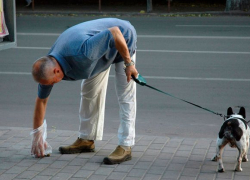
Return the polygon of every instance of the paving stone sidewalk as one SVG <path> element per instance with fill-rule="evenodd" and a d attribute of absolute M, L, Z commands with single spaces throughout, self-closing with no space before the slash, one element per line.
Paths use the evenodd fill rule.
<path fill-rule="evenodd" d="M 215 180 L 227 180 L 231 179 L 240 180 L 250 179 L 250 162 L 243 163 L 243 172 L 235 172 L 234 170 L 236 163 L 237 150 L 227 147 L 224 152 L 224 164 L 226 171 L 225 173 L 216 173 L 217 163 L 210 160 L 215 152 L 215 139 L 209 139 L 199 138 L 195 139 L 174 137 L 162 137 L 137 135 L 136 140 L 136 144 L 132 150 L 132 160 L 118 165 L 104 165 L 102 162 L 103 158 L 109 154 L 117 145 L 117 139 L 116 134 L 105 134 L 103 141 L 96 141 L 96 152 L 92 153 L 87 153 L 68 155 L 61 155 L 58 151 L 58 147 L 64 145 L 68 145 L 75 141 L 77 137 L 78 132 L 57 130 L 53 129 L 48 131 L 48 136 L 47 140 L 54 150 L 50 157 L 42 158 L 43 159 L 30 157 L 30 147 L 31 139 L 29 133 L 31 129 L 26 128 L 4 127 L 0 127 L 0 180 L 18 179 L 55 180 L 53 179 L 66 180 L 86 180 L 159 180 Z"/>

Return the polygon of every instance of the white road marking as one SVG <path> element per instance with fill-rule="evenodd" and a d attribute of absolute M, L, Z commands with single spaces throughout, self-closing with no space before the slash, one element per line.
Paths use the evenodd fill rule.
<path fill-rule="evenodd" d="M 52 48 L 48 47 L 22 47 L 18 46 L 14 48 L 17 49 L 25 49 L 38 50 L 48 50 Z"/>
<path fill-rule="evenodd" d="M 189 53 L 204 54 L 204 53 L 209 54 L 250 54 L 250 52 L 246 52 L 230 51 L 191 51 L 175 50 L 137 50 L 137 52 L 151 52 L 166 53 Z"/>
<path fill-rule="evenodd" d="M 212 27 L 227 28 L 250 28 L 250 26 L 248 25 L 174 25 L 177 27 Z"/>
<path fill-rule="evenodd" d="M 246 54 L 246 55 L 250 54 L 250 52 L 245 52 L 229 51 L 190 51 L 174 50 L 142 50 L 138 49 L 137 52 L 148 52 L 165 53 L 189 53 L 202 54 L 206 53 L 207 54 Z M 50 50 L 50 47 L 22 47 L 18 46 L 14 48 L 17 49 L 22 49 L 39 50 Z"/>
<path fill-rule="evenodd" d="M 21 33 L 17 33 L 17 35 L 28 36 L 58 36 L 61 34 L 59 33 L 23 33 L 19 32 Z"/>
<path fill-rule="evenodd" d="M 0 72 L 0 74 L 5 75 L 31 75 L 31 73 L 27 72 Z"/>
<path fill-rule="evenodd" d="M 225 78 L 197 78 L 193 77 L 195 78 L 185 77 L 172 77 L 156 76 L 142 76 L 145 77 L 147 79 L 156 79 L 160 80 L 158 79 L 175 80 L 194 80 L 209 81 L 233 81 L 248 82 L 250 81 L 250 79 L 241 79 Z"/>
<path fill-rule="evenodd" d="M 250 37 L 246 36 L 247 37 L 231 36 L 176 36 L 160 35 L 138 35 L 139 38 L 168 38 L 172 39 L 170 38 L 177 39 L 236 39 L 249 40 L 250 38 Z"/>
<path fill-rule="evenodd" d="M 165 35 L 137 35 L 138 38 L 167 38 L 184 39 L 182 38 L 189 39 L 241 39 L 246 40 L 250 39 L 250 37 L 246 36 L 245 37 L 231 36 L 181 36 Z M 17 33 L 17 35 L 24 36 L 58 36 L 61 34 L 57 33 L 23 33 L 19 32 L 21 33 Z"/>
<path fill-rule="evenodd" d="M 142 76 L 146 79 L 150 79 L 163 80 L 187 80 L 204 81 L 226 81 L 243 82 L 250 82 L 250 79 L 241 79 L 225 78 L 197 78 L 193 77 L 195 78 L 187 77 L 173 77 L 157 76 Z M 31 73 L 29 72 L 6 72 L 0 71 L 0 75 L 31 75 Z M 114 78 L 115 76 L 116 75 L 111 75 L 108 77 Z"/>

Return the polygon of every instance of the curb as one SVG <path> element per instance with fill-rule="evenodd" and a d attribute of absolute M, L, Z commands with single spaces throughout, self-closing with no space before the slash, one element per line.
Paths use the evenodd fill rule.
<path fill-rule="evenodd" d="M 190 17 L 195 16 L 193 17 L 214 16 L 250 16 L 250 12 L 236 11 L 227 12 L 223 11 L 215 11 L 195 12 L 184 12 L 164 13 L 148 13 L 128 12 L 98 12 L 92 11 L 94 12 L 70 11 L 18 11 L 17 9 L 17 15 L 38 15 L 59 16 L 137 16 L 146 17 L 150 16 L 167 17 Z"/>

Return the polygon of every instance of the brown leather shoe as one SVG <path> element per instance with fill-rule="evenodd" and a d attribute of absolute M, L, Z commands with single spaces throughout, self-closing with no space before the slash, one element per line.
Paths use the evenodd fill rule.
<path fill-rule="evenodd" d="M 117 147 L 109 156 L 104 158 L 103 163 L 106 164 L 110 165 L 115 164 L 119 164 L 121 163 L 132 159 L 131 152 L 131 146 L 128 151 L 124 150 L 121 146 L 117 146 Z"/>
<path fill-rule="evenodd" d="M 86 152 L 93 152 L 95 151 L 95 147 L 94 142 L 93 140 L 86 140 L 79 138 L 72 144 L 73 145 L 63 147 L 59 147 L 59 150 L 61 154 L 72 154 Z"/>

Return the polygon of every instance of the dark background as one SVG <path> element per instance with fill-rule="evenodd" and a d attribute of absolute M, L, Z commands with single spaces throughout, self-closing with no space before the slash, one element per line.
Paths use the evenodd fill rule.
<path fill-rule="evenodd" d="M 99 0 L 54 0 L 35 0 L 35 3 L 39 5 L 39 4 L 46 5 L 46 4 L 51 5 L 51 4 L 58 5 L 66 4 L 65 5 L 77 4 L 82 5 L 94 5 L 98 4 Z M 194 5 L 192 4 L 201 5 L 224 5 L 226 4 L 226 0 L 173 0 L 171 3 L 172 6 L 179 5 Z M 145 5 L 147 4 L 147 0 L 103 0 L 101 1 L 102 5 Z M 154 6 L 167 4 L 167 0 L 152 0 Z M 18 4 L 22 4 L 26 1 L 24 0 L 16 0 L 16 3 Z"/>

